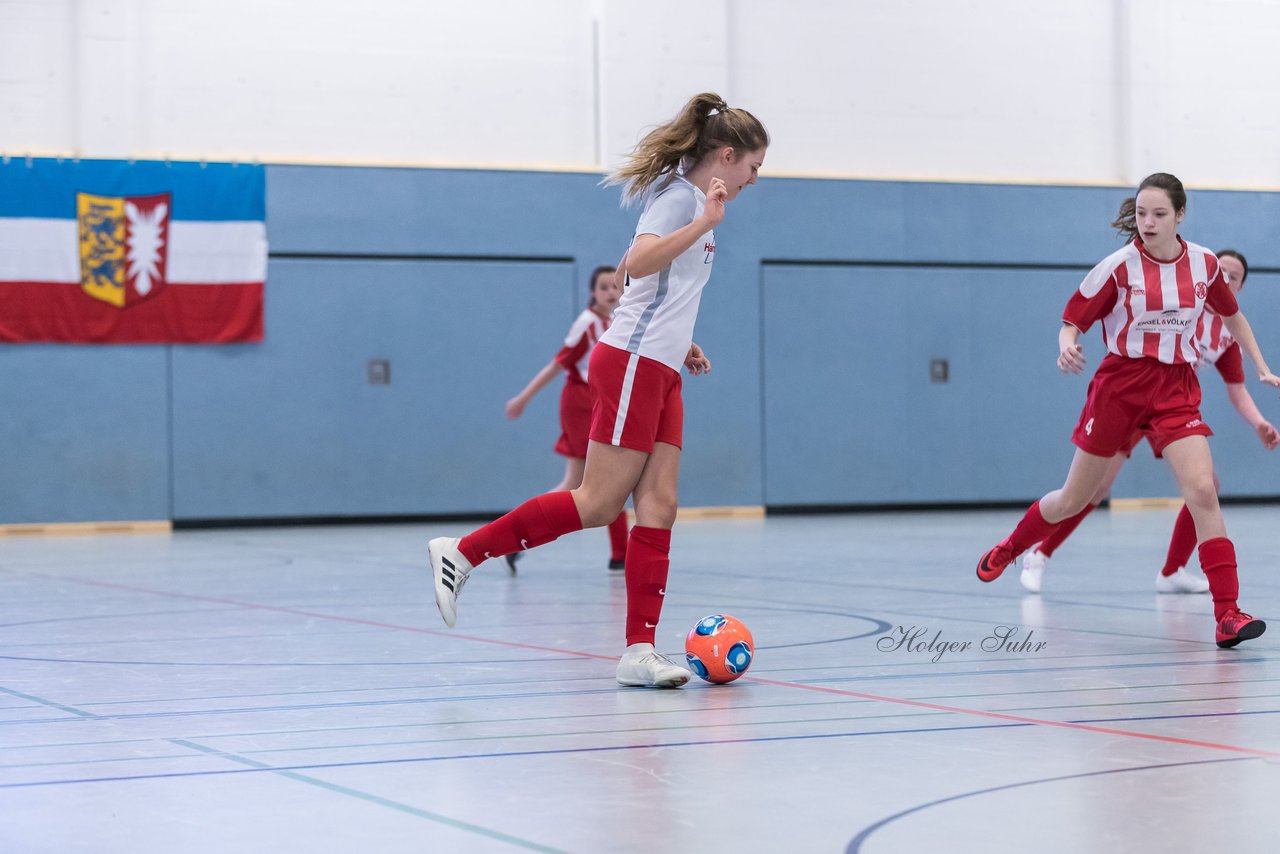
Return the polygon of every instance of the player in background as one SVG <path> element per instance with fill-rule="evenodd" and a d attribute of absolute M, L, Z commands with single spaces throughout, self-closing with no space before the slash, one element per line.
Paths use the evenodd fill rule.
<path fill-rule="evenodd" d="M 770 139 L 763 125 L 746 110 L 730 107 L 717 95 L 705 92 L 690 99 L 674 119 L 651 130 L 607 181 L 624 186 L 624 199 L 644 204 L 635 235 L 623 259 L 625 290 L 610 327 L 592 352 L 588 379 L 594 405 L 583 483 L 576 489 L 536 496 L 501 518 L 461 538 L 439 537 L 428 542 L 436 602 L 446 625 L 455 625 L 457 598 L 474 567 L 486 559 L 541 545 L 573 531 L 605 525 L 617 518 L 630 495 L 637 520 L 630 533 L 625 562 L 627 594 L 626 649 L 617 666 L 616 681 L 629 686 L 680 687 L 692 674 L 656 651 L 654 641 L 668 576 L 671 529 L 676 518 L 678 477 L 683 427 L 681 367 L 696 375 L 710 370 L 710 362 L 692 339 L 701 293 L 710 276 L 716 248 L 714 229 L 724 219 L 726 206 L 755 181 Z"/>
<path fill-rule="evenodd" d="M 552 491 L 571 490 L 581 486 L 585 466 L 591 420 L 591 396 L 587 380 L 591 353 L 596 343 L 608 328 L 623 291 L 614 267 L 606 265 L 595 268 L 590 277 L 590 300 L 587 308 L 575 319 L 559 351 L 551 361 L 537 373 L 521 392 L 506 403 L 505 411 L 508 418 L 519 419 L 532 398 L 562 372 L 565 378 L 559 405 L 561 434 L 553 450 L 566 458 L 563 479 Z M 610 546 L 609 570 L 623 570 L 628 536 L 627 516 L 624 509 L 608 527 Z M 504 557 L 510 574 L 516 575 L 516 562 L 522 552 L 514 552 Z"/>
<path fill-rule="evenodd" d="M 1206 306 L 1217 314 L 1256 367 L 1262 383 L 1280 388 L 1280 378 L 1271 372 L 1214 254 L 1203 247 L 1184 241 L 1177 232 L 1186 210 L 1186 192 L 1174 175 L 1156 172 L 1143 180 L 1135 197 L 1125 200 L 1113 225 L 1131 240 L 1094 267 L 1067 304 L 1059 334 L 1059 369 L 1079 374 L 1087 363 L 1078 339 L 1095 321 L 1101 321 L 1107 354 L 1090 382 L 1086 402 L 1072 437 L 1077 449 L 1064 484 L 1033 504 L 1010 535 L 983 555 L 976 568 L 980 581 L 992 582 L 1022 553 L 1051 534 L 1054 525 L 1081 512 L 1103 483 L 1113 460 L 1136 430 L 1144 431 L 1154 450 L 1169 463 L 1197 529 L 1199 559 L 1213 595 L 1216 645 L 1225 649 L 1264 633 L 1265 623 L 1239 610 L 1237 560 L 1218 503 L 1207 436 L 1212 434 L 1199 413 L 1200 391 L 1194 368 L 1199 356 L 1195 333 Z"/>
<path fill-rule="evenodd" d="M 1207 308 L 1201 317 L 1197 335 L 1200 357 L 1197 368 L 1209 364 L 1215 367 L 1226 385 L 1229 400 L 1240 415 L 1255 430 L 1265 449 L 1274 450 L 1280 442 L 1276 428 L 1264 418 L 1246 387 L 1241 348 L 1225 328 L 1221 317 Z M 1137 431 L 1130 439 L 1122 453 L 1115 456 L 1102 485 L 1083 510 L 1058 524 L 1045 540 L 1032 547 L 1023 557 L 1020 582 L 1028 592 L 1039 593 L 1049 559 L 1076 528 L 1109 494 L 1120 469 L 1142 437 L 1142 431 Z M 1165 564 L 1156 576 L 1155 587 L 1159 593 L 1209 593 L 1208 580 L 1185 571 L 1197 542 L 1194 521 L 1185 503 L 1176 518 Z M 1247 259 L 1237 250 L 1226 249 L 1215 253 L 1233 293 L 1238 296 L 1244 285 L 1248 272 Z"/>

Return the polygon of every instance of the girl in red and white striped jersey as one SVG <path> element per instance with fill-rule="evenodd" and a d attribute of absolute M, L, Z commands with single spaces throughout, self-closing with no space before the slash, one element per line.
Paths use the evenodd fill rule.
<path fill-rule="evenodd" d="M 590 356 L 597 342 L 609 326 L 622 292 L 614 266 L 603 265 L 596 268 L 590 277 L 590 303 L 573 323 L 559 352 L 529 383 L 519 394 L 507 402 L 505 409 L 508 418 L 518 419 L 532 398 L 558 375 L 564 372 L 565 380 L 559 403 L 561 434 L 555 446 L 555 452 L 565 457 L 565 470 L 563 478 L 553 491 L 576 489 L 581 485 L 588 445 L 592 406 L 588 381 Z M 623 570 L 628 536 L 627 516 L 624 510 L 608 527 L 611 553 L 608 565 L 609 570 Z M 522 551 L 504 556 L 510 573 L 516 574 L 516 562 Z"/>
<path fill-rule="evenodd" d="M 1240 415 L 1255 430 L 1265 449 L 1274 450 L 1280 443 L 1280 433 L 1262 415 L 1246 387 L 1241 349 L 1226 329 L 1222 318 L 1207 308 L 1200 318 L 1196 341 L 1201 356 L 1196 368 L 1213 364 L 1226 385 L 1229 400 Z M 1105 479 L 1084 509 L 1056 525 L 1052 533 L 1023 556 L 1020 580 L 1024 589 L 1039 594 L 1049 559 L 1086 516 L 1108 497 L 1121 466 L 1145 434 L 1139 429 L 1131 437 L 1122 452 L 1113 457 Z M 1188 507 L 1184 504 L 1176 520 L 1164 566 L 1157 575 L 1155 585 L 1159 593 L 1209 593 L 1208 583 L 1184 570 L 1197 543 L 1195 524 Z M 1248 265 L 1244 256 L 1236 250 L 1226 249 L 1218 252 L 1217 257 L 1232 292 L 1238 295 L 1246 282 Z"/>
<path fill-rule="evenodd" d="M 617 666 L 616 679 L 625 686 L 677 687 L 686 683 L 691 673 L 658 653 L 653 646 L 667 580 L 671 531 L 675 519 L 683 420 L 681 367 L 696 375 L 709 371 L 710 362 L 692 339 L 701 293 L 710 276 L 716 247 L 713 229 L 725 218 L 725 205 L 755 181 L 770 139 L 763 125 L 746 110 L 729 107 L 717 94 L 705 93 L 693 97 L 675 118 L 649 132 L 608 182 L 624 185 L 624 199 L 643 201 L 643 212 L 622 263 L 626 290 L 610 326 L 592 353 L 588 381 L 592 394 L 592 421 L 582 486 L 533 498 L 503 517 L 460 539 L 434 538 L 428 545 L 437 605 L 447 626 L 455 624 L 457 596 L 473 568 L 484 560 L 540 545 L 582 528 L 606 525 L 617 517 L 629 495 L 633 500 L 637 521 L 630 533 L 625 562 L 627 592 L 626 649 Z"/>
<path fill-rule="evenodd" d="M 1086 403 L 1072 438 L 1077 449 L 1065 483 L 1033 504 L 1010 536 L 984 554 L 976 569 L 980 581 L 994 581 L 1017 556 L 1049 535 L 1056 524 L 1081 512 L 1107 476 L 1113 458 L 1138 429 L 1148 437 L 1154 451 L 1169 462 L 1196 526 L 1201 564 L 1213 594 L 1217 645 L 1226 648 L 1262 634 L 1266 624 L 1239 610 L 1236 555 L 1226 531 L 1214 484 L 1213 464 L 1206 436 L 1213 435 L 1199 413 L 1200 391 L 1193 367 L 1199 358 L 1196 330 L 1206 307 L 1214 311 L 1254 364 L 1263 383 L 1280 388 L 1280 377 L 1271 372 L 1215 256 L 1203 247 L 1184 241 L 1176 232 L 1186 209 L 1186 193 L 1178 178 L 1163 172 L 1144 178 L 1135 198 L 1125 200 L 1114 226 L 1132 240 L 1091 270 L 1067 305 L 1059 335 L 1059 369 L 1080 374 L 1086 363 L 1078 337 L 1100 319 L 1108 352 L 1089 385 Z"/>

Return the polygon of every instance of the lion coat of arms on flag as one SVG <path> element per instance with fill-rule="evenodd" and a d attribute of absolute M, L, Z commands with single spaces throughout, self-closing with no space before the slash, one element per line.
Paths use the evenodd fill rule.
<path fill-rule="evenodd" d="M 118 308 L 124 309 L 158 295 L 165 288 L 171 202 L 169 193 L 141 196 L 110 197 L 78 192 L 77 203 L 81 287 L 86 294 Z"/>

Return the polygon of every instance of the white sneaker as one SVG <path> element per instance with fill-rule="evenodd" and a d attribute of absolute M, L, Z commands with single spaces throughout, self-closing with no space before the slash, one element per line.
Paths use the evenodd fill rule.
<path fill-rule="evenodd" d="M 473 567 L 457 548 L 460 538 L 441 537 L 430 540 L 428 544 L 429 557 L 433 576 L 436 603 L 446 625 L 451 628 L 456 624 L 457 598 L 466 582 Z"/>
<path fill-rule="evenodd" d="M 1161 574 L 1157 575 L 1155 587 L 1158 593 L 1169 593 L 1200 594 L 1209 592 L 1209 584 L 1207 580 L 1188 573 L 1184 568 L 1179 568 L 1176 572 L 1168 576 Z"/>
<path fill-rule="evenodd" d="M 1032 593 L 1040 593 L 1042 586 L 1042 578 L 1050 558 L 1033 548 L 1022 557 L 1022 567 L 1020 575 L 1020 582 L 1025 589 Z"/>
<path fill-rule="evenodd" d="M 692 675 L 690 671 L 674 663 L 662 654 L 656 652 L 654 646 L 648 643 L 638 643 L 629 645 L 617 665 L 616 678 L 620 685 L 638 687 L 675 688 L 684 685 Z"/>

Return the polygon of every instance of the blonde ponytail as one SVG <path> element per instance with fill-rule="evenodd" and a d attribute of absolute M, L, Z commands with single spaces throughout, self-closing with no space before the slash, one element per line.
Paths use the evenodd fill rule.
<path fill-rule="evenodd" d="M 645 191 L 656 182 L 683 169 L 690 169 L 708 153 L 724 146 L 730 146 L 741 152 L 757 150 L 769 146 L 769 136 L 763 125 L 745 109 L 730 108 L 718 94 L 700 93 L 688 101 L 674 119 L 653 129 L 638 143 L 622 166 L 605 178 L 605 185 L 623 185 L 624 201 L 631 202 L 643 196 Z"/>

